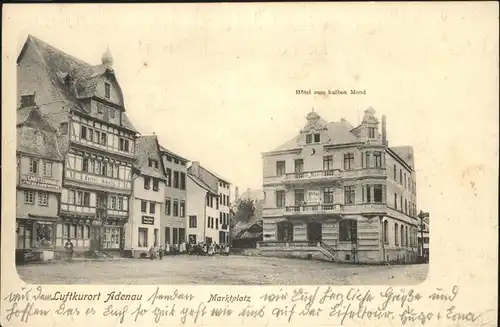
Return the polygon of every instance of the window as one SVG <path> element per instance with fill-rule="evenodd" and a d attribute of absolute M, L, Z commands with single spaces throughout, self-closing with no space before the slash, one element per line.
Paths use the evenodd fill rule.
<path fill-rule="evenodd" d="M 186 207 L 185 201 L 180 201 L 180 217 L 185 217 L 185 205 Z"/>
<path fill-rule="evenodd" d="M 304 201 L 304 190 L 302 189 L 296 189 L 295 192 L 295 205 L 302 205 Z"/>
<path fill-rule="evenodd" d="M 178 159 L 174 159 L 174 163 L 177 164 L 179 164 L 179 160 Z"/>
<path fill-rule="evenodd" d="M 219 207 L 219 202 L 221 202 L 221 197 L 222 196 L 216 198 L 216 208 L 218 211 Z"/>
<path fill-rule="evenodd" d="M 373 153 L 375 163 L 375 167 L 382 167 L 382 153 L 378 151 L 377 151 Z"/>
<path fill-rule="evenodd" d="M 403 178 L 402 175 L 403 177 L 402 170 L 403 169 L 400 169 L 400 183 L 401 185 L 403 183 L 402 178 Z"/>
<path fill-rule="evenodd" d="M 217 220 L 215 220 L 215 228 L 218 229 L 219 229 L 219 221 Z"/>
<path fill-rule="evenodd" d="M 191 216 L 189 216 L 189 227 L 192 228 L 196 228 L 197 226 L 197 216 L 195 215 Z"/>
<path fill-rule="evenodd" d="M 142 247 L 147 248 L 148 246 L 148 229 L 146 228 L 138 228 L 138 247 Z"/>
<path fill-rule="evenodd" d="M 156 203 L 154 202 L 150 202 L 150 208 L 149 213 L 154 214 L 155 214 L 155 209 Z"/>
<path fill-rule="evenodd" d="M 179 173 L 178 171 L 174 171 L 174 176 L 173 187 L 175 188 L 179 188 Z"/>
<path fill-rule="evenodd" d="M 117 197 L 117 209 L 119 210 L 123 210 L 123 208 L 124 198 L 122 197 Z"/>
<path fill-rule="evenodd" d="M 79 191 L 77 191 L 76 194 L 76 205 L 77 205 L 81 206 L 83 202 L 83 192 Z"/>
<path fill-rule="evenodd" d="M 211 195 L 207 194 L 206 199 L 206 206 L 210 206 L 210 196 Z"/>
<path fill-rule="evenodd" d="M 75 204 L 75 191 L 73 190 L 69 190 L 68 193 L 68 203 L 71 204 Z"/>
<path fill-rule="evenodd" d="M 113 108 L 109 108 L 109 114 L 111 118 L 115 118 L 115 109 Z"/>
<path fill-rule="evenodd" d="M 369 185 L 364 186 L 366 187 L 366 202 L 370 203 L 372 199 L 371 196 L 371 186 Z"/>
<path fill-rule="evenodd" d="M 368 137 L 371 138 L 375 138 L 375 128 L 371 127 L 369 127 L 368 130 Z"/>
<path fill-rule="evenodd" d="M 159 189 L 159 180 L 155 178 L 153 178 L 153 189 L 154 191 L 158 191 Z"/>
<path fill-rule="evenodd" d="M 276 164 L 276 174 L 277 176 L 281 176 L 285 175 L 285 161 L 277 161 Z"/>
<path fill-rule="evenodd" d="M 83 192 L 83 206 L 90 206 L 90 193 L 88 192 Z"/>
<path fill-rule="evenodd" d="M 335 203 L 334 202 L 334 188 L 332 187 L 325 187 L 323 191 L 324 197 L 324 203 L 329 204 Z"/>
<path fill-rule="evenodd" d="M 101 165 L 100 173 L 102 176 L 106 176 L 107 174 L 107 164 L 104 162 L 102 162 Z"/>
<path fill-rule="evenodd" d="M 344 154 L 344 170 L 349 170 L 354 168 L 354 154 L 352 153 L 346 153 L 348 154 Z"/>
<path fill-rule="evenodd" d="M 279 190 L 277 191 L 276 192 L 276 207 L 280 208 L 285 206 L 285 191 L 283 190 Z"/>
<path fill-rule="evenodd" d="M 404 175 L 404 187 L 407 188 L 407 176 L 405 172 Z"/>
<path fill-rule="evenodd" d="M 101 171 L 100 166 L 101 168 L 101 162 L 99 161 L 95 161 L 94 173 L 96 174 L 100 174 Z"/>
<path fill-rule="evenodd" d="M 172 162 L 172 157 L 167 155 L 166 157 L 167 161 Z"/>
<path fill-rule="evenodd" d="M 141 211 L 142 213 L 146 213 L 147 211 L 147 202 L 143 200 L 141 202 Z"/>
<path fill-rule="evenodd" d="M 325 170 L 329 170 L 333 169 L 333 156 L 329 155 L 331 156 L 324 156 L 323 159 L 323 169 Z"/>
<path fill-rule="evenodd" d="M 109 99 L 110 97 L 110 85 L 109 83 L 105 83 L 105 97 Z"/>
<path fill-rule="evenodd" d="M 314 134 L 314 141 L 315 143 L 319 143 L 320 141 L 320 135 L 321 134 L 318 133 Z"/>
<path fill-rule="evenodd" d="M 29 172 L 34 174 L 38 174 L 39 170 L 39 161 L 35 159 L 30 159 L 30 161 Z"/>
<path fill-rule="evenodd" d="M 170 244 L 171 240 L 170 233 L 170 227 L 165 227 L 165 242 L 166 244 Z"/>
<path fill-rule="evenodd" d="M 408 206 L 407 199 L 405 199 L 405 211 L 403 212 L 408 213 Z"/>
<path fill-rule="evenodd" d="M 397 180 L 397 168 L 395 163 L 393 167 L 394 169 L 393 174 L 395 175 L 393 176 L 394 180 Z"/>
<path fill-rule="evenodd" d="M 107 143 L 107 134 L 103 132 L 101 132 L 100 143 L 104 145 L 108 144 Z"/>
<path fill-rule="evenodd" d="M 150 167 L 157 169 L 158 167 L 158 161 L 153 159 L 148 159 L 149 168 Z"/>
<path fill-rule="evenodd" d="M 405 245 L 407 248 L 409 244 L 408 235 L 408 228 L 409 227 L 405 226 Z"/>
<path fill-rule="evenodd" d="M 171 199 L 169 198 L 168 197 L 165 201 L 165 213 L 166 215 L 170 215 L 171 213 Z"/>
<path fill-rule="evenodd" d="M 295 159 L 295 173 L 302 173 L 304 169 L 304 164 L 303 159 Z"/>
<path fill-rule="evenodd" d="M 129 150 L 129 140 L 128 140 L 121 138 L 119 140 L 119 150 L 121 151 L 128 152 Z"/>
<path fill-rule="evenodd" d="M 383 224 L 383 235 L 384 243 L 388 244 L 389 243 L 388 234 L 388 222 L 386 219 Z"/>
<path fill-rule="evenodd" d="M 383 185 L 377 184 L 373 186 L 374 194 L 374 202 L 379 203 L 383 202 Z"/>
<path fill-rule="evenodd" d="M 35 192 L 33 191 L 24 191 L 25 204 L 34 204 L 35 198 Z"/>
<path fill-rule="evenodd" d="M 181 190 L 185 190 L 186 188 L 186 174 L 182 172 L 180 174 L 180 188 Z"/>
<path fill-rule="evenodd" d="M 116 197 L 115 196 L 111 196 L 110 199 L 110 208 L 112 209 L 116 209 L 116 205 L 117 205 L 116 201 Z"/>
<path fill-rule="evenodd" d="M 345 186 L 344 188 L 344 192 L 345 204 L 354 204 L 355 202 L 355 187 L 353 186 Z"/>
<path fill-rule="evenodd" d="M 404 227 L 405 226 L 401 225 L 400 230 L 400 242 L 401 246 L 404 246 L 405 242 L 406 242 L 404 232 Z"/>
<path fill-rule="evenodd" d="M 43 167 L 43 175 L 47 177 L 51 177 L 52 175 L 52 163 L 50 162 L 44 162 Z"/>
<path fill-rule="evenodd" d="M 306 137 L 306 143 L 308 144 L 312 143 L 312 134 L 307 134 Z"/>
<path fill-rule="evenodd" d="M 177 217 L 178 215 L 179 217 L 179 204 L 178 200 L 174 200 L 173 203 L 173 216 Z"/>
<path fill-rule="evenodd" d="M 339 221 L 339 240 L 342 241 L 356 241 L 357 239 L 357 222 L 356 220 L 348 219 L 344 219 Z"/>
<path fill-rule="evenodd" d="M 173 228 L 173 244 L 179 244 L 178 232 L 178 228 Z"/>
<path fill-rule="evenodd" d="M 401 195 L 400 197 L 400 209 L 402 212 L 403 208 L 403 199 Z"/>
<path fill-rule="evenodd" d="M 144 177 L 144 189 L 148 189 L 149 190 L 150 188 L 151 178 L 149 177 Z"/>
<path fill-rule="evenodd" d="M 83 139 L 87 139 L 87 127 L 82 125 L 81 127 L 80 134 L 80 138 Z"/>
<path fill-rule="evenodd" d="M 166 171 L 166 186 L 169 186 L 170 188 L 171 184 L 172 174 L 172 170 L 169 168 L 167 168 Z"/>
<path fill-rule="evenodd" d="M 35 105 L 35 95 L 25 95 L 21 96 L 21 106 L 24 107 Z"/>
<path fill-rule="evenodd" d="M 210 228 L 211 228 L 211 217 L 208 217 L 207 222 L 207 227 Z"/>
<path fill-rule="evenodd" d="M 94 140 L 93 135 L 93 129 L 88 128 L 88 131 L 87 138 L 89 141 L 93 141 Z"/>
<path fill-rule="evenodd" d="M 397 202 L 397 195 L 398 194 L 394 193 L 394 209 L 396 210 L 398 209 Z"/>
<path fill-rule="evenodd" d="M 399 245 L 398 240 L 398 225 L 396 222 L 394 228 L 395 245 L 397 246 Z"/>

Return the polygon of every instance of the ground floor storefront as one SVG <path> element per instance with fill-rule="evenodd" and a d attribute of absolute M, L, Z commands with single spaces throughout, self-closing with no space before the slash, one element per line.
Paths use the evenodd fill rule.
<path fill-rule="evenodd" d="M 395 241 L 389 230 L 389 224 L 393 224 L 391 217 L 372 215 L 367 216 L 361 215 L 347 215 L 345 216 L 288 218 L 289 217 L 264 218 L 263 227 L 263 242 L 259 242 L 257 246 L 264 255 L 305 258 L 322 258 L 329 261 L 354 263 L 378 264 L 387 262 L 394 263 L 413 263 L 417 261 L 418 253 L 414 229 L 411 225 L 395 224 L 397 232 Z"/>

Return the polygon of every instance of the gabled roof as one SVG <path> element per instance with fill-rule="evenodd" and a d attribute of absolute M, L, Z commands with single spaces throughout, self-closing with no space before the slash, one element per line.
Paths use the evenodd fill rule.
<path fill-rule="evenodd" d="M 106 73 L 106 68 L 102 65 L 91 65 L 52 46 L 31 35 L 29 35 L 17 59 L 18 65 L 30 47 L 37 56 L 41 64 L 47 73 L 48 78 L 55 87 L 55 91 L 65 105 L 61 107 L 57 106 L 42 106 L 43 113 L 53 125 L 57 125 L 62 122 L 68 120 L 68 114 L 70 110 L 73 110 L 88 114 L 83 105 L 79 99 L 89 96 L 89 94 L 95 91 L 95 86 L 99 77 Z M 124 112 L 122 115 L 122 127 L 137 132 Z M 74 79 L 74 89 L 64 82 L 68 74 Z M 44 84 L 39 87 L 49 87 Z"/>
<path fill-rule="evenodd" d="M 231 229 L 232 239 L 250 238 L 254 238 L 259 237 L 262 233 L 263 229 L 261 220 L 253 220 L 248 222 L 238 221 Z"/>
<path fill-rule="evenodd" d="M 214 190 L 207 184 L 202 180 L 196 176 L 192 174 L 188 173 L 187 176 L 195 183 L 202 188 L 211 193 L 214 195 L 218 195 L 216 190 Z"/>
<path fill-rule="evenodd" d="M 177 154 L 161 145 L 160 146 L 160 151 L 178 159 L 185 162 L 185 163 L 189 162 L 189 160 Z"/>
<path fill-rule="evenodd" d="M 61 146 L 56 131 L 43 117 L 38 108 L 33 106 L 17 109 L 17 151 L 21 153 L 34 155 L 35 156 L 58 161 L 63 161 L 63 156 L 61 152 Z"/>
<path fill-rule="evenodd" d="M 156 135 L 150 135 L 146 136 L 141 136 L 136 139 L 135 155 L 136 159 L 135 167 L 140 170 L 141 174 L 153 177 L 162 179 L 166 179 L 164 173 L 161 157 L 160 156 L 158 140 Z M 149 159 L 158 160 L 158 169 L 149 166 Z"/>
<path fill-rule="evenodd" d="M 346 121 L 333 122 L 327 123 L 326 121 L 320 120 L 326 123 L 327 134 L 330 139 L 329 145 L 338 145 L 354 143 L 358 142 L 357 138 L 351 131 L 353 126 Z M 299 141 L 302 135 L 298 134 L 297 136 L 273 150 L 273 151 L 283 151 L 299 149 L 300 147 Z"/>

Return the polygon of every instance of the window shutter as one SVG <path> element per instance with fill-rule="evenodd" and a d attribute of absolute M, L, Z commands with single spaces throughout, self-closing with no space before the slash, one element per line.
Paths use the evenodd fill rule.
<path fill-rule="evenodd" d="M 95 207 L 96 205 L 96 194 L 94 193 L 90 193 L 90 205 L 91 207 Z"/>

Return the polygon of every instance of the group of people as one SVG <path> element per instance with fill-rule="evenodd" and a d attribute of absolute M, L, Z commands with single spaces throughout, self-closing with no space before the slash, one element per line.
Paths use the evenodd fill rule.
<path fill-rule="evenodd" d="M 230 245 L 225 243 L 219 244 L 214 242 L 207 244 L 202 242 L 194 243 L 190 243 L 182 242 L 178 244 L 165 244 L 165 246 L 161 246 L 153 245 L 149 250 L 149 258 L 152 260 L 162 259 L 164 255 L 177 255 L 181 254 L 198 255 L 216 255 L 214 254 L 229 255 L 230 253 Z"/>

